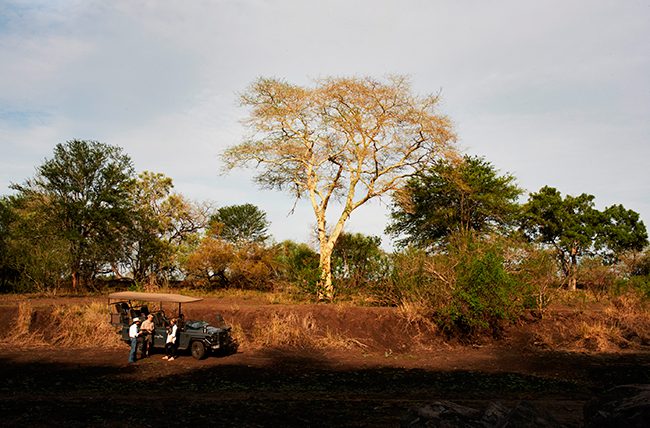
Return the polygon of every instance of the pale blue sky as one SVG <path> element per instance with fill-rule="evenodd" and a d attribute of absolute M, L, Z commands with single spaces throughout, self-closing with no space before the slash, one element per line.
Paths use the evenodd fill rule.
<path fill-rule="evenodd" d="M 294 215 L 287 216 L 294 202 L 282 193 L 257 190 L 248 170 L 220 176 L 219 152 L 240 141 L 244 131 L 239 121 L 247 112 L 239 107 L 237 95 L 258 76 L 280 77 L 294 83 L 307 84 L 314 78 L 329 76 L 408 74 L 417 94 L 442 93 L 442 111 L 453 119 L 463 149 L 484 156 L 503 172 L 513 173 L 528 192 L 550 184 L 565 194 L 593 193 L 599 208 L 618 202 L 640 213 L 647 224 L 650 219 L 650 1 L 407 1 L 268 1 L 256 0 L 224 1 L 0 1 L 0 194 L 10 194 L 9 183 L 25 181 L 45 158 L 51 158 L 54 145 L 75 138 L 97 140 L 122 147 L 133 159 L 136 169 L 161 172 L 173 178 L 178 191 L 195 200 L 211 200 L 220 206 L 252 202 L 268 213 L 274 238 L 308 241 L 314 217 L 306 201 L 298 204 Z M 375 202 L 353 215 L 346 230 L 381 236 L 387 221 L 385 205 Z"/>

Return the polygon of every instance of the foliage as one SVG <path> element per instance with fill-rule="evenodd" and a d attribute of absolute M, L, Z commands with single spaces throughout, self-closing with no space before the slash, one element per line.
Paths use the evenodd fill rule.
<path fill-rule="evenodd" d="M 517 281 L 517 277 L 507 270 L 504 255 L 505 251 L 499 241 L 479 239 L 473 234 L 456 234 L 451 237 L 447 255 L 453 262 L 455 277 L 448 302 L 434 313 L 434 318 L 442 330 L 448 334 L 469 337 L 487 332 L 496 336 L 501 333 L 504 323 L 513 321 L 519 314 L 528 299 L 529 288 Z"/>
<path fill-rule="evenodd" d="M 241 205 L 235 205 L 219 208 L 215 214 L 210 219 L 213 230 L 218 232 L 219 237 L 229 242 L 237 244 L 263 243 L 269 238 L 268 231 L 270 224 L 266 217 L 266 213 L 254 205 L 250 204 L 245 204 Z"/>
<path fill-rule="evenodd" d="M 286 240 L 276 245 L 272 250 L 275 255 L 275 262 L 278 267 L 278 275 L 280 279 L 293 284 L 302 292 L 311 295 L 315 295 L 317 283 L 320 277 L 319 262 L 319 255 L 305 243 L 297 243 L 290 240 Z"/>
<path fill-rule="evenodd" d="M 602 249 L 603 256 L 607 258 L 610 263 L 618 261 L 626 252 L 640 252 L 648 243 L 648 237 L 647 230 L 644 224 L 640 219 L 640 215 L 632 210 L 627 210 L 622 205 L 618 204 L 606 208 L 603 212 L 603 217 L 599 229 L 598 239 L 595 244 L 597 248 Z"/>
<path fill-rule="evenodd" d="M 384 277 L 384 271 L 386 267 L 386 256 L 380 247 L 382 238 L 375 236 L 368 236 L 358 233 L 347 233 L 343 232 L 337 241 L 332 256 L 332 267 L 334 280 L 340 293 L 354 294 L 364 289 L 368 289 Z"/>
<path fill-rule="evenodd" d="M 11 197 L 2 197 L 0 200 L 0 293 L 9 292 L 17 289 L 20 278 L 20 272 L 14 261 L 15 256 L 10 249 L 10 233 L 12 225 L 15 221 L 15 214 L 12 207 L 13 203 Z"/>
<path fill-rule="evenodd" d="M 440 248 L 454 232 L 466 232 L 471 231 L 487 233 L 505 229 L 513 224 L 518 210 L 517 199 L 522 191 L 514 184 L 515 179 L 511 174 L 499 175 L 495 167 L 482 158 L 466 155 L 461 162 L 444 159 L 437 160 L 432 166 L 409 179 L 404 187 L 393 194 L 393 202 L 391 214 L 392 223 L 387 227 L 387 233 L 399 238 L 396 242 L 400 246 L 411 245 L 426 249 Z"/>
<path fill-rule="evenodd" d="M 198 239 L 198 234 L 207 227 L 211 209 L 208 205 L 189 202 L 181 195 L 173 192 L 173 180 L 163 174 L 145 171 L 139 175 L 138 179 L 131 188 L 130 194 L 133 207 L 132 213 L 133 218 L 129 236 L 129 250 L 126 255 L 126 264 L 130 269 L 136 282 L 151 285 L 169 280 L 179 268 L 180 261 L 187 246 L 192 246 L 193 242 Z"/>
<path fill-rule="evenodd" d="M 321 275 L 319 297 L 331 300 L 334 295 L 331 267 L 331 255 L 335 244 L 351 213 L 369 200 L 394 190 L 411 174 L 438 158 L 449 156 L 454 138 L 449 120 L 436 112 L 438 96 L 418 97 L 412 95 L 409 83 L 402 77 L 394 77 L 385 82 L 367 78 L 331 78 L 318 81 L 315 88 L 305 88 L 274 79 L 261 78 L 252 84 L 242 97 L 242 103 L 252 109 L 247 124 L 252 132 L 250 139 L 225 151 L 222 157 L 228 169 L 251 163 L 262 169 L 255 179 L 263 187 L 290 191 L 297 198 L 308 195 L 317 221 Z M 328 228 L 327 216 L 331 211 L 331 199 L 339 199 L 343 203 L 332 228 Z"/>
<path fill-rule="evenodd" d="M 123 254 L 123 236 L 130 226 L 128 189 L 132 181 L 133 169 L 130 158 L 119 148 L 94 141 L 72 140 L 55 147 L 54 156 L 37 168 L 37 175 L 23 184 L 11 186 L 28 202 L 26 206 L 31 207 L 42 216 L 47 239 L 65 241 L 73 289 L 88 282 L 112 264 L 116 264 Z"/>
<path fill-rule="evenodd" d="M 598 300 L 602 299 L 606 295 L 607 295 L 615 283 L 617 276 L 613 266 L 604 265 L 601 259 L 597 257 L 590 257 L 582 260 L 577 273 L 577 282 L 585 290 L 592 293 Z"/>
<path fill-rule="evenodd" d="M 67 284 L 70 263 L 69 242 L 59 235 L 49 220 L 47 211 L 40 201 L 23 196 L 14 196 L 5 199 L 5 212 L 7 221 L 3 237 L 6 252 L 1 256 L 8 276 L 7 286 L 13 291 L 43 291 L 47 290 L 56 291 Z"/>
<path fill-rule="evenodd" d="M 195 251 L 188 256 L 185 266 L 187 273 L 187 280 L 205 289 L 228 288 L 236 288 L 260 290 L 268 290 L 272 287 L 275 269 L 274 255 L 273 251 L 255 243 L 245 245 L 235 246 L 230 242 L 207 235 L 201 242 Z"/>
<path fill-rule="evenodd" d="M 552 252 L 542 249 L 538 249 L 530 245 L 518 245 L 513 242 L 511 247 L 508 248 L 507 252 L 514 253 L 506 263 L 508 271 L 512 273 L 523 288 L 527 288 L 527 292 L 524 298 L 524 306 L 534 308 L 542 316 L 549 305 L 555 298 L 561 279 L 559 278 L 554 255 Z M 527 296 L 530 301 L 525 300 Z"/>
<path fill-rule="evenodd" d="M 576 290 L 578 261 L 582 256 L 594 254 L 598 251 L 615 261 L 624 251 L 639 250 L 647 244 L 647 232 L 637 213 L 617 205 L 608 208 L 601 212 L 595 209 L 592 195 L 582 194 L 576 197 L 568 195 L 563 199 L 558 190 L 545 186 L 539 192 L 531 194 L 528 201 L 522 208 L 521 228 L 529 239 L 550 246 L 555 249 L 558 261 L 571 289 Z"/>
<path fill-rule="evenodd" d="M 216 288 L 224 288 L 228 286 L 227 269 L 234 258 L 234 248 L 232 244 L 222 240 L 207 235 L 201 242 L 195 251 L 188 256 L 184 266 L 187 273 L 187 279 L 194 282 L 199 286 L 207 289 Z"/>
<path fill-rule="evenodd" d="M 375 298 L 379 303 L 400 307 L 410 321 L 431 319 L 434 312 L 448 303 L 455 278 L 454 268 L 450 264 L 450 259 L 445 255 L 429 255 L 423 250 L 410 247 L 390 255 L 389 263 L 390 269 L 384 280 L 373 289 Z"/>

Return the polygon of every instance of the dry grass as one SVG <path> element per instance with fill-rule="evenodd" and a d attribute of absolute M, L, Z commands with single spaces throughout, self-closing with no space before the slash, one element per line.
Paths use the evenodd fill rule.
<path fill-rule="evenodd" d="M 648 301 L 636 295 L 626 295 L 611 299 L 601 311 L 578 312 L 560 319 L 551 320 L 543 327 L 539 327 L 535 332 L 535 344 L 540 345 L 553 349 L 562 349 L 581 352 L 614 352 L 626 349 L 639 349 L 650 345 L 650 314 L 648 310 Z"/>
<path fill-rule="evenodd" d="M 110 317 L 108 307 L 104 304 L 95 302 L 87 305 L 77 305 L 56 307 L 52 313 L 53 321 L 58 327 L 51 340 L 52 344 L 59 346 L 72 347 L 115 347 L 124 346 L 116 333 L 114 328 L 107 321 Z"/>
<path fill-rule="evenodd" d="M 313 335 L 315 332 L 315 323 L 311 314 L 309 314 L 301 318 L 297 315 L 293 313 L 282 315 L 274 313 L 268 322 L 262 322 L 258 320 L 255 324 L 251 335 L 250 344 L 254 347 L 285 347 L 308 348 L 313 344 Z"/>
<path fill-rule="evenodd" d="M 58 346 L 75 348 L 96 347 L 114 347 L 123 346 L 113 327 L 108 323 L 109 313 L 107 306 L 97 302 L 86 305 L 61 306 L 54 308 L 47 318 L 36 325 L 34 311 L 29 302 L 19 302 L 17 317 L 11 333 L 5 340 L 5 344 L 14 347 Z"/>
<path fill-rule="evenodd" d="M 595 352 L 615 351 L 618 347 L 615 343 L 620 336 L 620 329 L 603 321 L 598 320 L 594 322 L 581 322 L 578 328 L 578 340 L 573 344 L 573 348 L 577 350 L 585 350 Z"/>
<path fill-rule="evenodd" d="M 3 342 L 8 345 L 14 347 L 26 347 L 43 346 L 47 345 L 42 334 L 33 330 L 32 326 L 33 310 L 31 304 L 26 301 L 24 302 L 20 302 L 18 306 L 18 314 L 15 322 L 13 326 L 10 330 L 10 334 L 5 338 Z"/>
<path fill-rule="evenodd" d="M 268 321 L 257 321 L 245 343 L 253 348 L 289 347 L 303 349 L 340 349 L 367 348 L 367 346 L 355 338 L 347 337 L 328 329 L 320 331 L 311 313 L 301 317 L 295 313 L 281 314 L 275 313 Z"/>

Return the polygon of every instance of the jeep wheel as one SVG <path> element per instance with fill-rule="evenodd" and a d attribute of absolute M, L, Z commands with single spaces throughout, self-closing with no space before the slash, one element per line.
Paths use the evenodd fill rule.
<path fill-rule="evenodd" d="M 191 345 L 191 353 L 194 358 L 198 360 L 202 359 L 204 358 L 206 354 L 206 350 L 205 346 L 202 342 L 198 341 L 194 341 Z"/>

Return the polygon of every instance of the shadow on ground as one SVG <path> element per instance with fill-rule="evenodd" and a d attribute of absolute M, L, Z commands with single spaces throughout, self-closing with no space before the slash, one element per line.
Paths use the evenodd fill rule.
<path fill-rule="evenodd" d="M 398 367 L 344 368 L 335 365 L 318 351 L 291 352 L 273 349 L 260 352 L 248 359 L 223 358 L 216 361 L 198 362 L 185 355 L 173 363 L 165 363 L 157 357 L 131 366 L 123 363 L 125 353 L 114 351 L 103 361 L 100 353 L 83 359 L 84 352 L 62 356 L 51 350 L 48 358 L 35 352 L 0 352 L 0 410 L 4 426 L 197 426 L 393 426 L 408 425 L 407 416 L 412 409 L 435 400 L 448 400 L 480 408 L 495 400 L 507 403 L 525 399 L 548 410 L 566 426 L 581 426 L 583 404 L 601 390 L 624 383 L 650 383 L 649 360 L 648 355 L 606 356 L 595 357 L 549 353 L 538 356 L 537 365 L 561 364 L 565 372 L 575 375 L 558 377 L 503 371 L 490 372 L 462 370 L 407 369 Z"/>

